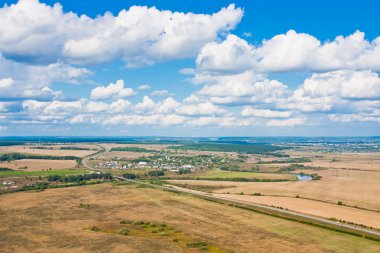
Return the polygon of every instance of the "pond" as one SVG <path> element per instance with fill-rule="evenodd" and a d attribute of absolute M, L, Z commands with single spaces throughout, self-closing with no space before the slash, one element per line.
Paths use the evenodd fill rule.
<path fill-rule="evenodd" d="M 299 181 L 310 181 L 312 180 L 312 176 L 303 174 L 298 174 L 296 175 Z"/>

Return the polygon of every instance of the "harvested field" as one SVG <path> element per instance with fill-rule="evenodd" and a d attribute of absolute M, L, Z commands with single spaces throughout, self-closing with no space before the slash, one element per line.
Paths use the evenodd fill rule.
<path fill-rule="evenodd" d="M 380 229 L 380 212 L 369 211 L 348 207 L 311 200 L 298 198 L 282 197 L 260 196 L 239 195 L 225 194 L 215 194 L 215 195 L 233 199 L 272 206 L 280 207 L 301 213 L 305 213 L 317 216 L 328 218 L 335 218 L 339 220 L 349 221 L 358 224 L 364 225 L 370 227 L 374 227 Z"/>
<path fill-rule="evenodd" d="M 36 146 L 1 146 L 0 149 L 0 153 L 20 153 L 37 154 L 42 155 L 63 156 L 72 156 L 83 157 L 98 152 L 95 150 L 71 150 L 49 149 L 34 149 L 32 148 Z M 94 149 L 98 146 L 93 146 Z M 75 145 L 71 145 L 69 146 L 73 146 Z M 45 147 L 49 147 L 51 146 L 47 146 Z"/>
<path fill-rule="evenodd" d="M 336 232 L 268 216 L 245 210 L 199 199 L 191 196 L 175 194 L 150 188 L 138 188 L 134 185 L 112 187 L 108 184 L 58 189 L 51 189 L 37 193 L 17 193 L 0 196 L 0 223 L 0 247 L 3 252 L 151 252 L 305 252 L 380 252 L 380 243 Z M 150 222 L 150 224 L 167 224 L 162 233 L 152 233 L 153 226 L 137 225 L 136 221 Z M 206 244 L 209 251 L 191 247 Z M 124 228 L 128 228 L 128 235 L 119 234 Z M 119 223 L 125 220 L 125 225 Z"/>
<path fill-rule="evenodd" d="M 134 159 L 142 157 L 147 157 L 153 154 L 148 153 L 140 152 L 121 151 L 111 151 L 113 152 L 108 152 L 103 154 L 99 156 L 99 158 L 110 159 L 116 158 L 127 159 Z"/>
<path fill-rule="evenodd" d="M 75 167 L 78 163 L 74 160 L 50 160 L 30 159 L 24 159 L 20 160 L 16 160 L 8 162 L 0 162 L 0 167 L 4 167 L 16 170 L 29 171 L 35 171 L 53 169 L 51 170 L 63 169 L 67 169 Z"/>
<path fill-rule="evenodd" d="M 317 167 L 334 168 L 346 168 L 364 170 L 369 170 L 380 171 L 380 153 L 316 153 L 305 151 L 299 151 L 289 150 L 287 153 L 293 157 L 305 157 L 309 158 L 313 161 L 304 164 Z"/>
<path fill-rule="evenodd" d="M 339 170 L 336 174 L 335 170 L 312 171 L 323 176 L 321 180 L 304 182 L 233 182 L 211 181 L 193 180 L 175 180 L 174 182 L 179 183 L 211 185 L 229 185 L 233 184 L 237 187 L 216 192 L 221 193 L 227 192 L 251 194 L 259 192 L 265 195 L 273 195 L 294 197 L 298 195 L 302 197 L 326 201 L 333 203 L 340 201 L 348 205 L 376 210 L 380 210 L 380 172 Z"/>
<path fill-rule="evenodd" d="M 107 150 L 109 150 L 113 148 L 122 147 L 135 147 L 148 149 L 155 150 L 161 150 L 166 149 L 166 148 L 171 145 L 159 144 L 119 144 L 111 143 L 107 143 L 105 144 L 101 144 L 101 146 L 105 148 Z"/>

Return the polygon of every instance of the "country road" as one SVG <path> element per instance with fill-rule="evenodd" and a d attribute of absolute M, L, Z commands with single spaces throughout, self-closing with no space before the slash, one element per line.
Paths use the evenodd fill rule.
<path fill-rule="evenodd" d="M 297 220 L 302 221 L 306 220 L 310 223 L 320 224 L 318 226 L 325 226 L 325 228 L 332 228 L 336 230 L 349 231 L 359 236 L 363 235 L 363 233 L 373 236 L 376 240 L 380 240 L 380 232 L 378 231 L 351 224 L 343 223 L 336 222 L 325 218 L 316 216 L 278 208 L 254 203 L 246 201 L 237 200 L 229 198 L 217 196 L 215 194 L 198 191 L 175 186 L 167 185 L 160 185 L 152 184 L 138 180 L 128 179 L 120 176 L 112 175 L 116 179 L 126 181 L 138 184 L 146 185 L 152 187 L 169 191 L 187 194 L 210 200 L 235 204 L 241 206 L 260 210 L 260 212 L 270 214 L 274 213 L 278 214 L 277 217 L 289 218 L 293 220 Z M 95 154 L 85 157 L 82 161 L 84 167 L 90 170 L 98 171 L 89 164 L 89 159 L 97 157 L 99 155 L 110 151 L 99 145 L 103 150 Z"/>

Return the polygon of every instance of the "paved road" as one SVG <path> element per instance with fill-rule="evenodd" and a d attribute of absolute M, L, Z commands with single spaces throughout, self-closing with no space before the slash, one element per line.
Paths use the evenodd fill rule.
<path fill-rule="evenodd" d="M 248 207 L 274 212 L 285 215 L 289 215 L 296 219 L 297 217 L 308 220 L 312 221 L 316 221 L 328 225 L 332 225 L 338 228 L 344 228 L 352 230 L 353 232 L 362 233 L 362 232 L 379 237 L 380 237 L 380 232 L 373 230 L 354 225 L 342 223 L 338 223 L 325 218 L 296 212 L 263 205 L 250 202 L 237 200 L 224 197 L 217 196 L 212 194 L 194 190 L 173 186 L 164 186 L 152 184 L 137 180 L 127 179 L 123 177 L 114 175 L 113 177 L 120 180 L 127 181 L 139 184 L 146 185 L 157 188 L 182 193 L 190 194 L 196 196 L 210 199 L 220 201 L 226 201 Z M 109 151 L 100 146 L 105 151 L 83 158 L 82 162 L 85 168 L 97 171 L 88 162 L 90 158 L 94 158 Z"/>

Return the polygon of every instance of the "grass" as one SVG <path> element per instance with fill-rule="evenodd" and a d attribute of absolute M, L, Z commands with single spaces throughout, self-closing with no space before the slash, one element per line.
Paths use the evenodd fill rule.
<path fill-rule="evenodd" d="M 86 172 L 86 170 L 80 169 L 69 169 L 67 170 L 55 170 L 35 171 L 0 171 L 0 178 L 14 177 L 33 176 L 39 176 L 43 177 L 51 175 L 60 175 L 60 176 L 77 174 L 81 174 Z"/>
<path fill-rule="evenodd" d="M 71 252 L 92 252 L 100 250 L 106 252 L 202 252 L 200 248 L 191 248 L 187 246 L 206 246 L 197 243 L 206 242 L 208 248 L 204 252 L 253 252 L 290 252 L 301 252 L 314 253 L 318 252 L 355 253 L 361 252 L 372 253 L 379 252 L 380 244 L 369 240 L 269 216 L 239 208 L 207 201 L 187 195 L 175 195 L 170 192 L 147 188 L 137 188 L 133 185 L 124 185 L 113 187 L 110 183 L 98 185 L 49 190 L 37 193 L 18 193 L 0 196 L 1 209 L 0 222 L 0 248 L 5 249 L 16 247 L 21 251 L 36 252 L 59 251 L 68 246 Z M 89 204 L 92 208 L 78 209 L 79 200 L 83 203 Z M 123 229 L 129 230 L 127 237 L 118 233 Z M 125 220 L 127 224 L 120 224 L 120 220 Z"/>
<path fill-rule="evenodd" d="M 255 179 L 253 178 L 260 179 L 282 179 L 296 181 L 296 176 L 291 174 L 262 173 L 250 172 L 229 171 L 215 170 L 208 170 L 198 174 L 189 175 L 191 176 L 189 177 L 209 178 L 207 179 L 218 178 L 225 178 L 227 179 L 240 178 Z"/>

